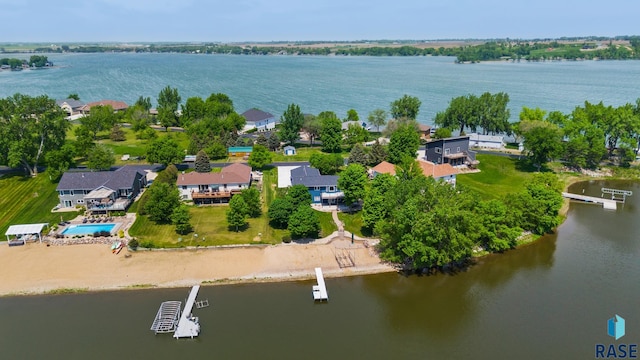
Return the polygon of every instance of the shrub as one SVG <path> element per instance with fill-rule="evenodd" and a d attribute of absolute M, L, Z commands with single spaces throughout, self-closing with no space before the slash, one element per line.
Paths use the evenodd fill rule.
<path fill-rule="evenodd" d="M 285 243 L 290 243 L 291 241 L 291 236 L 290 234 L 286 234 L 282 236 L 282 241 Z"/>
<path fill-rule="evenodd" d="M 128 245 L 128 247 L 132 249 L 133 250 L 137 250 L 137 249 L 139 245 L 138 241 L 134 238 L 134 239 L 129 240 Z"/>

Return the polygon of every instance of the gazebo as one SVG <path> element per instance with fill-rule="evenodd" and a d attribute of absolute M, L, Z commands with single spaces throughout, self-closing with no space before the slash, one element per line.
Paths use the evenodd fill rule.
<path fill-rule="evenodd" d="M 8 245 L 24 245 L 27 240 L 35 240 L 36 238 L 42 243 L 42 238 L 41 234 L 43 227 L 48 227 L 49 223 L 38 223 L 36 224 L 25 224 L 13 225 L 8 228 L 5 234 L 7 238 Z"/>

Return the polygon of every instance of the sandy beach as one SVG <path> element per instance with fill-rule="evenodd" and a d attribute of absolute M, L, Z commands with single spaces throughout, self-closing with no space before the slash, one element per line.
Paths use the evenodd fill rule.
<path fill-rule="evenodd" d="M 0 260 L 3 270 L 3 279 L 0 283 L 0 296 L 46 293 L 64 289 L 95 291 L 102 290 L 132 289 L 146 287 L 174 287 L 242 282 L 287 281 L 314 277 L 314 267 L 322 267 L 325 276 L 332 277 L 395 271 L 390 265 L 382 263 L 373 250 L 358 242 L 353 246 L 348 240 L 335 240 L 328 244 L 287 244 L 228 248 L 137 251 L 125 250 L 116 255 L 111 252 L 110 245 L 96 244 L 53 246 L 37 243 L 31 243 L 24 246 L 10 247 L 5 243 L 0 243 Z M 356 266 L 340 268 L 335 255 L 351 254 Z"/>

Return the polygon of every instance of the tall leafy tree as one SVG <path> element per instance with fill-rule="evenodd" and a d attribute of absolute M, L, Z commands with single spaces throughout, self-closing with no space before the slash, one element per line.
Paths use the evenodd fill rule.
<path fill-rule="evenodd" d="M 112 107 L 109 105 L 104 106 L 98 105 L 91 108 L 90 114 L 79 119 L 81 125 L 88 129 L 91 133 L 95 141 L 97 138 L 97 133 L 110 129 L 115 125 L 117 118 Z"/>
<path fill-rule="evenodd" d="M 348 159 L 348 164 L 359 164 L 365 166 L 369 165 L 371 161 L 369 156 L 365 150 L 365 148 L 360 144 L 356 144 L 350 152 Z"/>
<path fill-rule="evenodd" d="M 206 152 L 202 150 L 201 150 L 196 154 L 195 163 L 195 171 L 201 173 L 207 173 L 211 172 L 211 167 L 210 160 Z"/>
<path fill-rule="evenodd" d="M 396 178 L 389 174 L 379 174 L 372 180 L 370 189 L 366 191 L 363 203 L 362 214 L 363 227 L 369 232 L 372 232 L 378 222 L 388 217 L 389 213 L 392 209 L 388 204 L 388 200 L 387 196 L 396 185 Z"/>
<path fill-rule="evenodd" d="M 159 163 L 165 166 L 172 164 L 178 164 L 183 160 L 184 156 L 183 152 L 179 147 L 176 141 L 171 136 L 165 136 L 152 141 L 147 148 L 147 161 L 151 163 Z"/>
<path fill-rule="evenodd" d="M 287 192 L 286 197 L 289 201 L 294 209 L 299 208 L 297 207 L 303 206 L 308 207 L 312 202 L 311 195 L 305 185 L 300 184 L 290 186 Z"/>
<path fill-rule="evenodd" d="M 186 127 L 190 124 L 199 121 L 205 117 L 206 111 L 205 101 L 199 97 L 191 97 L 186 100 L 185 105 L 182 105 L 181 126 Z"/>
<path fill-rule="evenodd" d="M 474 95 L 468 94 L 470 95 L 456 97 L 451 100 L 446 110 L 437 114 L 434 121 L 439 128 L 459 129 L 460 133 L 464 133 L 465 128 L 475 131 L 478 124 L 478 115 L 474 113 L 478 107 L 477 97 Z"/>
<path fill-rule="evenodd" d="M 251 153 L 248 159 L 248 163 L 252 168 L 257 169 L 262 169 L 266 166 L 272 162 L 272 154 L 269 149 L 264 146 L 260 145 L 254 145 Z"/>
<path fill-rule="evenodd" d="M 321 122 L 321 131 L 320 131 L 322 143 L 322 151 L 326 152 L 335 153 L 341 151 L 342 135 L 342 125 L 340 119 L 332 112 L 326 111 L 319 114 L 318 117 Z"/>
<path fill-rule="evenodd" d="M 341 172 L 338 178 L 338 188 L 344 192 L 344 200 L 347 205 L 350 205 L 359 201 L 364 198 L 366 192 L 366 188 L 368 180 L 366 169 L 362 165 L 353 163 L 347 166 L 345 170 Z"/>
<path fill-rule="evenodd" d="M 181 204 L 174 208 L 171 215 L 171 219 L 172 223 L 176 226 L 176 231 L 178 234 L 185 235 L 189 233 L 193 230 L 192 226 L 190 223 L 190 216 L 188 207 L 184 204 Z"/>
<path fill-rule="evenodd" d="M 268 212 L 268 216 L 270 224 L 274 227 L 280 229 L 286 229 L 288 225 L 289 217 L 292 213 L 294 209 L 294 207 L 289 198 L 285 197 L 286 198 L 277 198 L 273 200 L 269 207 Z"/>
<path fill-rule="evenodd" d="M 416 97 L 410 96 L 406 94 L 401 98 L 396 100 L 391 103 L 391 108 L 390 112 L 392 117 L 396 119 L 404 118 L 414 120 L 416 119 L 421 105 L 421 101 Z"/>
<path fill-rule="evenodd" d="M 415 158 L 420 144 L 420 136 L 416 129 L 415 123 L 406 123 L 400 125 L 391 135 L 390 141 L 388 149 L 390 163 L 399 164 L 403 158 L 408 157 Z"/>
<path fill-rule="evenodd" d="M 311 114 L 305 114 L 302 129 L 307 135 L 309 139 L 311 147 L 314 141 L 320 134 L 322 125 L 319 119 L 315 116 Z"/>
<path fill-rule="evenodd" d="M 251 187 L 242 191 L 241 195 L 244 201 L 247 206 L 247 216 L 254 218 L 261 216 L 262 212 L 262 205 L 260 197 L 260 192 L 255 187 Z"/>
<path fill-rule="evenodd" d="M 290 104 L 287 109 L 283 114 L 281 118 L 280 127 L 280 138 L 285 142 L 292 144 L 296 142 L 299 138 L 299 133 L 303 125 L 304 117 L 300 110 L 299 106 L 295 104 Z"/>
<path fill-rule="evenodd" d="M 177 113 L 181 99 L 177 88 L 172 88 L 169 85 L 161 90 L 158 96 L 158 120 L 166 130 L 169 127 L 179 125 L 178 120 Z"/>
<path fill-rule="evenodd" d="M 226 213 L 228 225 L 230 229 L 235 229 L 236 232 L 238 232 L 240 228 L 245 226 L 247 223 L 248 208 L 242 196 L 233 196 L 229 203 L 229 208 Z"/>
<path fill-rule="evenodd" d="M 102 144 L 96 144 L 91 150 L 88 155 L 87 162 L 87 168 L 95 170 L 109 170 L 114 163 L 115 165 L 115 157 L 112 149 Z"/>
<path fill-rule="evenodd" d="M 64 118 L 65 115 L 52 99 L 45 96 L 32 97 L 25 95 L 17 94 L 5 99 L 0 99 L 0 164 L 6 164 L 11 167 L 23 167 L 30 175 L 34 176 L 38 174 L 38 166 L 49 151 L 60 149 L 64 143 L 66 134 L 69 124 Z"/>
<path fill-rule="evenodd" d="M 318 215 L 311 207 L 306 206 L 302 206 L 297 208 L 291 215 L 288 222 L 288 229 L 292 238 L 296 239 L 301 238 L 315 238 L 318 236 L 320 229 L 320 223 Z"/>
<path fill-rule="evenodd" d="M 551 159 L 559 157 L 563 152 L 563 147 L 562 140 L 563 134 L 557 125 L 546 122 L 535 121 L 531 122 L 520 122 L 520 133 L 524 139 L 524 149 L 531 162 L 540 170 L 541 166 Z"/>
<path fill-rule="evenodd" d="M 149 216 L 150 219 L 156 223 L 165 224 L 171 223 L 171 217 L 174 211 L 180 204 L 179 191 L 175 185 L 163 182 L 154 183 L 148 190 L 149 194 L 148 200 L 145 203 L 145 211 Z"/>
<path fill-rule="evenodd" d="M 137 106 L 143 109 L 147 112 L 151 109 L 152 106 L 151 99 L 150 97 L 144 97 L 141 95 L 136 101 L 134 106 Z"/>
<path fill-rule="evenodd" d="M 358 114 L 356 110 L 354 109 L 349 109 L 347 112 L 347 116 L 345 120 L 348 121 L 359 121 L 360 119 Z"/>
<path fill-rule="evenodd" d="M 348 125 L 347 129 L 344 134 L 344 141 L 349 145 L 353 145 L 366 142 L 369 140 L 369 132 L 359 124 L 354 124 L 352 123 Z"/>
<path fill-rule="evenodd" d="M 388 157 L 388 153 L 385 146 L 383 146 L 377 139 L 371 147 L 371 150 L 369 154 L 369 159 L 371 164 L 376 165 L 382 162 L 382 161 L 386 161 Z"/>
<path fill-rule="evenodd" d="M 281 147 L 280 141 L 280 137 L 277 132 L 272 132 L 268 140 L 268 148 L 272 151 L 274 151 Z"/>
<path fill-rule="evenodd" d="M 335 174 L 344 163 L 344 160 L 340 154 L 323 154 L 315 153 L 310 156 L 309 162 L 311 166 L 318 169 L 323 175 Z"/>
<path fill-rule="evenodd" d="M 501 92 L 494 94 L 485 91 L 478 99 L 476 108 L 478 109 L 478 126 L 483 129 L 484 134 L 511 133 L 511 129 L 509 121 L 510 113 L 509 109 L 507 107 L 509 100 L 508 94 Z"/>
<path fill-rule="evenodd" d="M 57 182 L 67 170 L 75 165 L 75 149 L 72 144 L 67 143 L 58 150 L 52 150 L 47 153 L 45 157 L 47 167 L 46 171 L 53 182 Z"/>
<path fill-rule="evenodd" d="M 387 120 L 387 113 L 385 110 L 381 109 L 375 109 L 369 113 L 368 117 L 368 121 L 371 125 L 376 126 L 376 131 L 379 132 L 380 130 L 380 126 L 382 126 L 386 124 Z"/>

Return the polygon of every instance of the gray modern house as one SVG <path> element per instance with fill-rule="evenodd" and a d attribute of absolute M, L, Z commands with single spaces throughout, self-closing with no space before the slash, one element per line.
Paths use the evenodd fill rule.
<path fill-rule="evenodd" d="M 82 172 L 65 172 L 56 188 L 60 201 L 59 206 L 65 208 L 74 207 L 78 205 L 85 206 L 87 210 L 93 213 L 105 213 L 109 211 L 125 211 L 146 184 L 146 173 L 140 169 L 124 166 L 114 171 Z"/>
<path fill-rule="evenodd" d="M 476 153 L 470 150 L 469 151 L 470 136 L 459 136 L 457 137 L 453 137 L 441 139 L 436 139 L 426 143 L 425 148 L 425 155 L 424 160 L 432 162 L 436 164 L 449 164 L 453 166 L 458 166 L 462 165 L 473 166 L 477 164 Z"/>
<path fill-rule="evenodd" d="M 243 131 L 247 131 L 253 129 L 257 129 L 259 132 L 271 130 L 275 128 L 276 122 L 275 116 L 270 113 L 254 108 L 248 110 L 241 114 L 246 120 L 246 124 Z"/>

